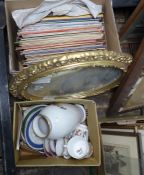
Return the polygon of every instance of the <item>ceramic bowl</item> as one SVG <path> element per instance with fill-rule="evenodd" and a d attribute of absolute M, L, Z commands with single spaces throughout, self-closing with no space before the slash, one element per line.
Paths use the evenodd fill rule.
<path fill-rule="evenodd" d="M 72 104 L 60 104 L 56 105 L 56 104 L 54 105 L 50 105 L 41 110 L 40 115 L 46 119 L 48 126 L 49 133 L 48 137 L 49 139 L 53 139 L 58 140 L 56 139 L 62 138 L 66 136 L 72 132 L 77 126 L 80 123 L 84 120 L 84 113 L 79 109 L 81 108 L 77 106 Z"/>

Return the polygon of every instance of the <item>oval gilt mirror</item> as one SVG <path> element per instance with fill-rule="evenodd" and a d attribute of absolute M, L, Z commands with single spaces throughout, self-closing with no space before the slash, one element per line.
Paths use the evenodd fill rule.
<path fill-rule="evenodd" d="M 30 67 L 20 72 L 14 77 L 12 79 L 10 85 L 10 90 L 13 95 L 20 98 L 24 97 L 24 98 L 32 100 L 36 100 L 52 98 L 66 98 L 70 97 L 81 98 L 98 94 L 110 89 L 118 85 L 120 79 L 123 74 L 123 72 L 127 70 L 127 67 L 132 60 L 130 56 L 126 54 L 118 54 L 114 52 L 110 51 L 90 51 L 88 52 L 82 52 L 70 54 L 65 55 L 61 56 L 60 55 L 38 64 Z"/>

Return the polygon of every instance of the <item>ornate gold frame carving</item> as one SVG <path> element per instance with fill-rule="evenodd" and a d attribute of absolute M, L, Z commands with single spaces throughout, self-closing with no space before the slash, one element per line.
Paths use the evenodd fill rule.
<path fill-rule="evenodd" d="M 117 53 L 112 51 L 102 50 L 97 50 L 99 51 L 80 52 L 68 54 L 52 56 L 47 61 L 41 62 L 37 64 L 23 70 L 16 75 L 11 79 L 10 86 L 10 92 L 11 92 L 13 96 L 20 98 L 24 97 L 25 98 L 31 100 L 40 100 L 40 98 L 35 96 L 30 95 L 27 91 L 27 89 L 30 83 L 37 80 L 37 79 L 47 75 L 65 70 L 69 70 L 73 68 L 73 69 L 79 67 L 94 67 L 98 66 L 103 67 L 112 67 L 120 69 L 126 72 L 128 65 L 132 62 L 132 58 L 130 55 L 122 53 Z M 65 98 L 72 97 L 81 98 L 98 94 L 110 89 L 118 85 L 119 84 L 119 80 L 116 81 L 102 88 L 98 89 L 92 89 L 86 92 L 82 92 L 73 94 L 69 96 L 68 95 L 60 96 L 61 98 Z"/>

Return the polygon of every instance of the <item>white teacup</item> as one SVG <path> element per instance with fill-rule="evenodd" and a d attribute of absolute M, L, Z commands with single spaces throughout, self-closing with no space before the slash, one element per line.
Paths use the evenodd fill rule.
<path fill-rule="evenodd" d="M 87 125 L 81 124 L 79 124 L 76 128 L 73 133 L 73 136 L 80 136 L 84 138 L 84 139 L 88 141 L 88 138 L 89 134 Z"/>
<path fill-rule="evenodd" d="M 60 104 L 56 105 L 50 105 L 44 108 L 40 113 L 41 118 L 46 119 L 41 121 L 46 122 L 47 122 L 48 130 L 47 132 L 48 136 L 49 139 L 53 139 L 58 140 L 56 139 L 62 138 L 66 136 L 72 132 L 78 125 L 80 123 L 85 119 L 85 114 L 81 108 L 80 106 L 69 104 Z M 35 122 L 35 125 L 39 126 L 37 127 L 36 126 L 35 133 L 37 134 L 40 136 L 46 136 L 46 133 L 41 133 L 40 135 L 40 132 L 43 132 L 41 128 L 41 130 L 37 128 L 39 127 L 40 128 L 39 124 Z M 46 127 L 46 124 L 45 125 Z M 42 129 L 42 126 L 41 127 Z M 38 130 L 38 133 L 37 132 Z"/>
<path fill-rule="evenodd" d="M 76 159 L 82 159 L 88 157 L 91 151 L 91 148 L 89 142 L 84 139 L 83 137 L 79 136 L 75 136 L 73 137 L 68 141 L 67 145 L 67 149 L 70 156 Z"/>

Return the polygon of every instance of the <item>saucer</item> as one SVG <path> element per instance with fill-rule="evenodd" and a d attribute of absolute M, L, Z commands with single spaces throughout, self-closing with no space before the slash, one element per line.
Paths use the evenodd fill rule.
<path fill-rule="evenodd" d="M 23 114 L 23 118 L 27 117 L 27 115 L 28 115 L 34 110 L 36 110 L 42 107 L 46 107 L 48 105 L 41 104 L 43 105 L 36 105 L 29 107 L 25 110 Z"/>
<path fill-rule="evenodd" d="M 34 113 L 36 114 L 31 115 L 31 116 L 28 122 L 27 123 L 26 128 L 24 130 L 24 136 L 26 144 L 31 148 L 35 150 L 42 150 L 43 148 L 44 139 L 41 138 L 37 136 L 36 135 L 33 130 L 32 123 L 33 119 L 39 114 L 40 110 L 36 112 Z"/>
<path fill-rule="evenodd" d="M 44 146 L 44 152 L 47 157 L 49 157 L 53 156 L 53 154 L 50 148 L 49 141 L 49 139 L 45 139 L 44 142 L 43 148 Z"/>
<path fill-rule="evenodd" d="M 62 156 L 64 151 L 64 140 L 65 139 L 61 138 L 57 140 L 56 143 L 56 155 L 58 156 Z"/>
<path fill-rule="evenodd" d="M 49 144 L 50 146 L 51 151 L 55 154 L 56 154 L 56 140 L 50 140 Z"/>
<path fill-rule="evenodd" d="M 27 123 L 33 114 L 35 114 L 35 112 L 39 111 L 37 110 L 41 110 L 46 106 L 48 105 L 36 105 L 38 106 L 34 106 L 29 108 L 25 111 L 23 117 L 24 115 L 24 118 L 22 124 L 22 130 L 21 135 L 23 140 L 25 141 L 25 139 L 24 134 Z"/>

